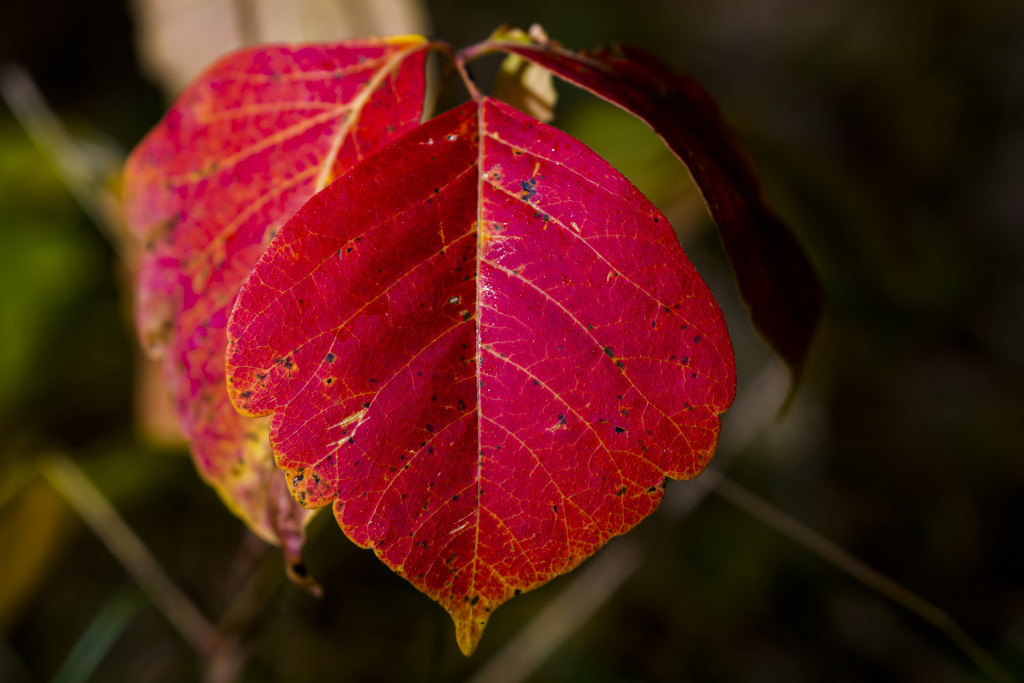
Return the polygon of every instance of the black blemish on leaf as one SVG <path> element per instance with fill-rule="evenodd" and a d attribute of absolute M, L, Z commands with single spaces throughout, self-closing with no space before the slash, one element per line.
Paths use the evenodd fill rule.
<path fill-rule="evenodd" d="M 252 395 L 252 391 L 247 391 L 240 394 L 241 398 L 245 399 Z"/>
<path fill-rule="evenodd" d="M 691 373 L 690 377 L 693 379 L 696 379 L 697 377 L 697 373 L 693 372 L 695 373 Z"/>
<path fill-rule="evenodd" d="M 368 408 L 370 407 L 370 403 L 369 402 L 365 402 L 362 404 L 364 408 Z"/>
<path fill-rule="evenodd" d="M 329 363 L 333 363 L 336 358 L 336 356 L 332 353 L 328 353 L 326 356 L 325 360 Z"/>
<path fill-rule="evenodd" d="M 326 380 L 326 384 L 329 385 L 333 383 L 334 379 L 335 378 L 327 378 Z"/>
<path fill-rule="evenodd" d="M 608 355 L 609 357 L 614 358 L 614 353 L 612 347 L 608 346 L 603 349 L 604 353 Z"/>
<path fill-rule="evenodd" d="M 521 181 L 521 188 L 523 192 L 521 196 L 521 200 L 529 202 L 531 198 L 535 195 L 536 178 L 532 178 L 527 181 Z"/>
<path fill-rule="evenodd" d="M 624 485 L 616 492 L 616 496 L 620 496 L 620 497 L 627 491 L 627 487 Z"/>
<path fill-rule="evenodd" d="M 304 475 L 302 473 L 298 473 L 292 480 L 292 486 L 295 487 L 299 485 L 303 480 L 304 479 Z"/>
<path fill-rule="evenodd" d="M 428 432 L 429 433 L 433 433 L 434 429 L 432 424 L 426 424 L 426 426 L 425 427 Z"/>
<path fill-rule="evenodd" d="M 621 361 L 617 361 L 615 365 L 621 369 L 624 369 L 624 363 Z"/>
<path fill-rule="evenodd" d="M 566 418 L 564 414 L 560 414 L 558 417 L 558 423 L 561 425 L 566 425 L 567 423 Z"/>
<path fill-rule="evenodd" d="M 615 433 L 620 434 L 618 433 L 623 433 L 626 431 L 623 427 L 616 426 L 614 429 Z"/>
<path fill-rule="evenodd" d="M 696 335 L 693 339 L 694 344 L 696 344 L 700 342 L 701 337 L 700 335 Z"/>
<path fill-rule="evenodd" d="M 475 606 L 479 601 L 480 599 L 479 595 L 475 595 L 470 602 L 471 606 Z"/>
<path fill-rule="evenodd" d="M 680 361 L 681 365 L 687 365 L 689 362 L 689 358 L 688 356 L 684 356 Z"/>

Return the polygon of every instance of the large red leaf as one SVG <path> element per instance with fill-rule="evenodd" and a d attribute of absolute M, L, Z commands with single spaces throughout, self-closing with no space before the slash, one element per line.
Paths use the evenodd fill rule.
<path fill-rule="evenodd" d="M 516 54 L 548 69 L 567 80 L 627 110 L 646 122 L 689 169 L 718 227 L 755 326 L 793 370 L 794 382 L 798 379 L 820 317 L 821 294 L 819 281 L 804 253 L 784 223 L 764 202 L 757 180 L 723 122 L 717 106 L 697 82 L 668 68 L 665 64 L 640 48 L 621 46 L 588 52 L 574 52 L 562 48 L 555 42 L 535 42 L 516 29 L 500 29 L 487 41 L 465 51 L 469 54 L 495 49 Z"/>
<path fill-rule="evenodd" d="M 276 236 L 242 288 L 228 326 L 228 383 L 233 403 L 249 416 L 273 413 L 270 436 L 279 465 L 288 475 L 293 494 L 309 506 L 332 504 L 344 532 L 450 611 L 463 652 L 472 652 L 494 607 L 574 567 L 613 536 L 631 529 L 660 503 L 665 477 L 692 478 L 702 471 L 714 452 L 722 413 L 734 399 L 735 375 L 731 343 L 719 308 L 680 247 L 669 223 L 626 179 L 583 145 L 495 100 L 482 99 L 435 118 L 358 164 L 306 204 Z"/>
<path fill-rule="evenodd" d="M 166 355 L 165 375 L 199 471 L 252 530 L 270 542 L 281 544 L 292 563 L 297 561 L 308 511 L 292 500 L 270 454 L 266 421 L 245 420 L 234 411 L 227 397 L 224 380 L 225 326 L 238 289 L 273 233 L 315 192 L 368 153 L 421 122 L 425 38 L 411 36 L 319 45 L 269 46 L 232 53 L 206 71 L 181 97 L 159 125 L 131 154 L 125 172 L 125 211 L 130 224 L 146 244 L 139 274 L 137 316 L 140 333 L 149 350 Z"/>

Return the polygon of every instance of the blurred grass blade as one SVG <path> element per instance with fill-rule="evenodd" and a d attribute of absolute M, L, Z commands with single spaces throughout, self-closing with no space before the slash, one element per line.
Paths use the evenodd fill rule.
<path fill-rule="evenodd" d="M 45 477 L 68 501 L 138 583 L 155 605 L 179 631 L 198 653 L 207 654 L 215 650 L 219 638 L 216 630 L 164 571 L 160 564 L 105 498 L 73 462 L 61 455 L 53 455 L 43 460 L 41 470 Z"/>
<path fill-rule="evenodd" d="M 120 216 L 119 200 L 110 186 L 123 162 L 123 154 L 111 145 L 86 142 L 71 135 L 50 107 L 29 73 L 20 64 L 0 64 L 0 94 L 31 139 L 50 161 L 77 202 L 117 251 L 123 262 L 129 263 L 128 236 Z"/>
<path fill-rule="evenodd" d="M 145 605 L 145 600 L 133 586 L 122 590 L 113 596 L 97 613 L 84 631 L 53 679 L 53 683 L 83 683 L 88 680 L 127 627 Z"/>
<path fill-rule="evenodd" d="M 991 656 L 947 613 L 910 590 L 869 566 L 845 550 L 796 519 L 788 515 L 748 490 L 717 472 L 710 472 L 699 480 L 722 498 L 810 550 L 870 588 L 894 601 L 932 625 L 948 637 L 984 673 L 993 680 L 1002 683 L 1012 683 L 1013 677 Z"/>

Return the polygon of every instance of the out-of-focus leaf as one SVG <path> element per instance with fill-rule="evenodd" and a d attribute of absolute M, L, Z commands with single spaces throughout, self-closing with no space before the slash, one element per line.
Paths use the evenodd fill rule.
<path fill-rule="evenodd" d="M 550 122 L 554 117 L 554 108 L 557 101 L 557 93 L 554 87 L 552 72 L 515 54 L 510 54 L 504 60 L 495 79 L 493 93 L 495 97 L 509 104 L 543 122 Z M 538 24 L 531 27 L 531 36 L 540 41 L 546 40 L 546 36 Z M 529 38 L 520 32 L 524 40 Z"/>
<path fill-rule="evenodd" d="M 791 368 L 796 384 L 820 316 L 821 294 L 819 281 L 804 253 L 788 229 L 763 200 L 759 184 L 725 126 L 717 106 L 699 84 L 685 76 L 677 74 L 643 49 L 623 46 L 587 52 L 570 52 L 554 42 L 531 40 L 515 29 L 501 29 L 476 49 L 481 51 L 493 49 L 518 55 L 548 69 L 559 76 L 627 110 L 644 120 L 686 165 L 699 188 L 718 227 L 755 326 Z"/>
<path fill-rule="evenodd" d="M 245 50 L 225 57 L 186 90 L 167 116 L 131 154 L 125 170 L 125 210 L 129 224 L 146 245 L 138 277 L 137 321 L 145 347 L 165 357 L 164 374 L 200 473 L 256 534 L 283 547 L 290 562 L 296 565 L 309 512 L 292 501 L 270 454 L 265 422 L 242 419 L 231 406 L 224 386 L 224 327 L 238 289 L 271 236 L 308 197 L 369 152 L 419 123 L 423 99 L 424 37 L 409 36 L 321 45 L 274 46 Z"/>
<path fill-rule="evenodd" d="M 143 66 L 169 93 L 179 93 L 212 62 L 220 56 L 248 45 L 267 43 L 294 43 L 332 41 L 369 36 L 429 33 L 428 17 L 422 0 L 252 0 L 240 3 L 235 0 L 132 0 L 137 49 Z"/>
<path fill-rule="evenodd" d="M 620 174 L 576 140 L 486 97 L 435 118 L 364 160 L 307 203 L 277 235 L 242 288 L 228 327 L 228 385 L 233 403 L 247 415 L 272 415 L 270 442 L 296 496 L 310 507 L 331 504 L 344 531 L 452 613 L 461 650 L 472 653 L 493 610 L 507 599 L 572 569 L 615 535 L 626 533 L 659 505 L 666 477 L 689 479 L 702 472 L 715 450 L 721 417 L 735 395 L 735 372 L 731 345 L 722 313 L 684 253 L 667 219 Z"/>

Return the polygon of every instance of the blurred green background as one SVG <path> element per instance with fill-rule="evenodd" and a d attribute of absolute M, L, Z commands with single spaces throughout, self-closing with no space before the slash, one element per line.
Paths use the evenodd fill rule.
<path fill-rule="evenodd" d="M 824 282 L 828 309 L 799 395 L 784 420 L 762 420 L 728 459 L 728 475 L 946 611 L 1016 678 L 1024 678 L 1024 215 L 1024 4 L 1015 1 L 693 0 L 482 3 L 433 0 L 418 8 L 431 33 L 460 47 L 483 38 L 500 23 L 542 23 L 551 37 L 578 49 L 619 41 L 642 45 L 706 85 L 744 141 L 772 202 L 800 237 Z M 5 104 L 0 108 L 0 681 L 456 681 L 472 676 L 574 580 L 572 574 L 501 607 L 472 660 L 458 654 L 449 616 L 321 518 L 312 527 L 307 564 L 326 590 L 320 600 L 285 582 L 277 557 L 252 537 L 199 480 L 183 447 L 152 439 L 141 426 L 135 397 L 140 375 L 122 264 L 111 242 L 85 213 Z M 686 516 L 661 510 L 631 535 L 638 570 L 531 674 L 531 681 L 987 681 L 945 634 L 713 494 Z M 24 66 L 63 124 L 90 149 L 124 154 L 157 122 L 170 99 L 137 58 L 144 2 L 42 0 L 0 4 L 0 62 Z M 771 403 L 757 379 L 774 366 L 771 354 L 751 331 L 717 241 L 679 166 L 653 135 L 615 110 L 564 86 L 556 122 L 582 138 L 624 170 L 674 221 L 690 254 L 721 301 L 735 337 L 742 398 Z M 234 656 L 200 657 L 144 595 L 121 564 L 38 470 L 54 452 L 69 457 L 91 478 L 204 615 L 234 639 Z M 183 1 L 156 4 L 184 14 L 203 3 Z"/>

